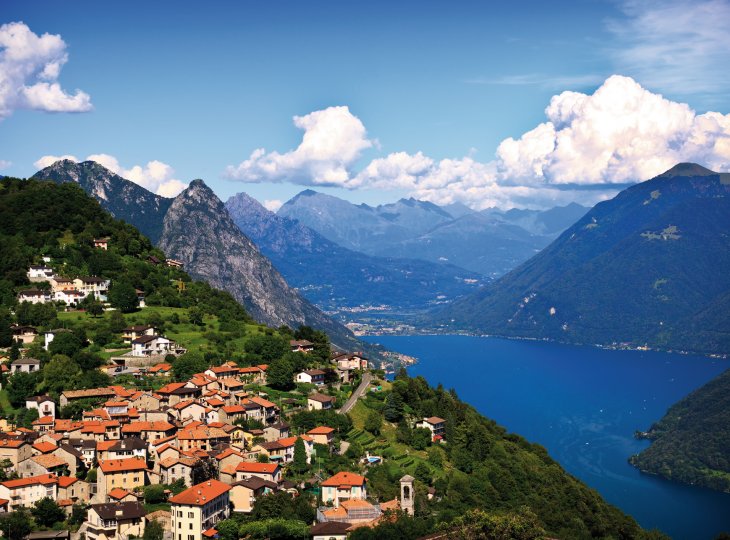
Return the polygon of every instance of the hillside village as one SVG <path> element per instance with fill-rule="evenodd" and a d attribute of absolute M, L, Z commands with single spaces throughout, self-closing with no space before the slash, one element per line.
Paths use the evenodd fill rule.
<path fill-rule="evenodd" d="M 154 520 L 165 537 L 192 539 L 218 537 L 217 525 L 232 516 L 253 512 L 257 498 L 280 492 L 296 497 L 316 492 L 314 521 L 309 532 L 315 538 L 344 538 L 356 527 L 373 526 L 395 510 L 414 515 L 414 477 L 405 474 L 399 481 L 399 496 L 386 501 L 369 500 L 364 468 L 382 462 L 382 456 L 348 454 L 354 467 L 331 474 L 322 471 L 321 462 L 334 455 L 344 455 L 351 445 L 345 440 L 366 434 L 354 429 L 342 432 L 343 421 L 327 422 L 335 414 L 346 414 L 364 392 L 381 390 L 385 381 L 373 378 L 368 359 L 360 354 L 332 351 L 328 360 L 304 361 L 308 367 L 292 375 L 297 397 L 273 399 L 267 391 L 269 365 L 263 364 L 241 367 L 231 360 L 193 374 L 186 380 L 171 382 L 175 360 L 187 352 L 152 325 L 127 325 L 117 339 L 132 350 L 109 357 L 110 365 L 99 367 L 113 377 L 126 376 L 127 384 L 60 392 L 56 400 L 47 395 L 27 396 L 24 408 L 38 412 L 29 429 L 6 422 L 0 437 L 0 453 L 5 481 L 0 482 L 0 512 L 31 508 L 40 500 L 52 501 L 75 524 L 73 536 L 93 540 L 144 537 L 146 525 Z M 108 303 L 109 279 L 96 277 L 70 279 L 58 275 L 47 265 L 32 265 L 27 272 L 29 282 L 43 287 L 19 291 L 18 305 L 53 303 L 63 310 L 75 310 L 89 299 L 113 310 Z M 48 352 L 57 336 L 73 332 L 65 328 L 39 331 L 35 326 L 11 325 L 14 343 L 24 346 L 36 344 Z M 16 359 L 1 365 L 10 385 L 15 376 L 42 371 L 43 363 L 21 352 Z M 433 416 L 414 423 L 413 428 L 428 429 L 431 443 L 443 442 L 445 420 Z M 290 339 L 288 352 L 306 357 L 314 354 L 316 344 L 306 339 Z M 108 239 L 94 239 L 94 248 L 108 250 Z M 76 405 L 81 418 L 67 418 L 63 413 Z M 290 422 L 307 412 L 309 427 Z M 144 291 L 135 290 L 138 306 L 144 308 Z M 146 390 L 133 384 L 142 378 L 154 388 Z"/>
<path fill-rule="evenodd" d="M 427 537 L 494 538 L 517 533 L 522 538 L 561 537 L 643 537 L 638 524 L 563 470 L 542 448 L 508 432 L 461 401 L 454 392 L 408 376 L 403 368 L 387 378 L 383 366 L 358 352 L 334 349 L 325 333 L 306 326 L 270 328 L 257 323 L 231 295 L 194 279 L 131 225 L 113 219 L 76 186 L 5 178 L 0 180 L 0 457 L 0 533 L 12 540 L 62 538 L 101 540 L 291 539 L 410 540 Z"/>

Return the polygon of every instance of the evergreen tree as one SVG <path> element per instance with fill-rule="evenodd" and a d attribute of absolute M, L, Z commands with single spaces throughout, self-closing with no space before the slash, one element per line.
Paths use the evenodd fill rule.
<path fill-rule="evenodd" d="M 301 437 L 297 437 L 294 446 L 294 451 L 293 460 L 291 464 L 291 468 L 295 473 L 300 474 L 306 472 L 308 469 L 307 458 L 305 446 L 303 439 Z"/>
<path fill-rule="evenodd" d="M 400 395 L 394 392 L 390 392 L 386 398 L 383 413 L 385 420 L 389 422 L 396 422 L 400 420 L 403 414 L 403 403 Z"/>

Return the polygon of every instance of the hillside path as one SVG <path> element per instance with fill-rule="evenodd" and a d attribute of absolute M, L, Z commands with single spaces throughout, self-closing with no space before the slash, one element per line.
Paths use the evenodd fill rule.
<path fill-rule="evenodd" d="M 360 384 L 347 401 L 344 405 L 338 412 L 342 414 L 346 414 L 350 411 L 357 401 L 364 393 L 367 389 L 372 379 L 372 376 L 370 372 L 365 372 L 363 376 Z"/>

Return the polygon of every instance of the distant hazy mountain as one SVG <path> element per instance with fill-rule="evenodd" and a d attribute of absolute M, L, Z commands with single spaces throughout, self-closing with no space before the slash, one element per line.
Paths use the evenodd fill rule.
<path fill-rule="evenodd" d="M 33 177 L 43 180 L 52 180 L 58 183 L 69 182 L 77 183 L 88 193 L 95 197 L 109 213 L 134 225 L 155 244 L 159 241 L 164 216 L 170 206 L 172 199 L 159 196 L 134 183 L 115 174 L 92 160 L 80 163 L 68 160 L 61 160 L 36 173 Z"/>
<path fill-rule="evenodd" d="M 483 280 L 479 275 L 451 265 L 431 263 L 425 261 L 375 257 L 342 247 L 297 221 L 276 215 L 265 208 L 256 200 L 243 192 L 230 198 L 225 205 L 234 221 L 241 229 L 277 267 L 291 285 L 298 287 L 309 300 L 326 309 L 364 305 L 388 305 L 398 309 L 420 309 L 473 292 Z"/>
<path fill-rule="evenodd" d="M 156 244 L 171 257 L 183 261 L 186 271 L 192 276 L 206 281 L 215 287 L 230 292 L 256 320 L 271 326 L 287 325 L 294 328 L 304 324 L 326 331 L 334 343 L 344 348 L 362 347 L 349 330 L 325 315 L 288 285 L 279 273 L 232 221 L 223 204 L 201 179 L 192 182 L 189 187 L 174 199 L 160 197 L 92 162 L 77 163 L 70 161 L 60 161 L 34 175 L 39 179 L 78 183 L 116 217 L 128 221 L 146 234 L 154 235 Z"/>
<path fill-rule="evenodd" d="M 446 308 L 433 319 L 447 328 L 522 337 L 555 339 L 570 342 L 642 346 L 708 352 L 730 352 L 730 182 L 730 175 L 721 175 L 694 164 L 680 164 L 662 175 L 624 190 L 612 200 L 600 203 L 540 253 L 492 284 Z"/>
<path fill-rule="evenodd" d="M 279 209 L 279 216 L 297 220 L 332 241 L 350 249 L 377 256 L 416 259 L 438 263 L 448 263 L 490 277 L 502 275 L 546 246 L 561 232 L 588 210 L 576 204 L 545 211 L 513 210 L 506 212 L 495 210 L 476 212 L 457 202 L 442 208 L 428 202 L 404 199 L 392 204 L 375 207 L 356 205 L 335 197 L 307 190 L 294 197 Z"/>
<path fill-rule="evenodd" d="M 402 199 L 395 203 L 373 207 L 364 204 L 356 205 L 342 199 L 310 190 L 305 190 L 284 204 L 278 211 L 279 216 L 296 220 L 320 233 L 324 237 L 346 248 L 374 255 L 384 244 L 389 245 L 395 242 L 406 240 L 429 230 L 439 224 L 454 219 L 448 212 L 431 203 L 409 199 Z"/>

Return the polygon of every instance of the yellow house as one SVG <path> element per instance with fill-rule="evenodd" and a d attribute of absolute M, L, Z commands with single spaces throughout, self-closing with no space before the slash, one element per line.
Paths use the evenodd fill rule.
<path fill-rule="evenodd" d="M 112 459 L 100 461 L 97 474 L 97 493 L 98 499 L 105 500 L 109 491 L 116 488 L 121 488 L 130 491 L 137 487 L 145 485 L 145 474 L 147 467 L 145 460 L 140 458 L 126 458 L 124 459 Z"/>
<path fill-rule="evenodd" d="M 203 533 L 215 527 L 218 522 L 229 517 L 229 493 L 231 486 L 217 480 L 212 479 L 196 485 L 180 493 L 169 500 L 171 504 L 172 526 L 173 538 L 185 540 L 189 538 L 196 539 L 203 539 Z"/>

